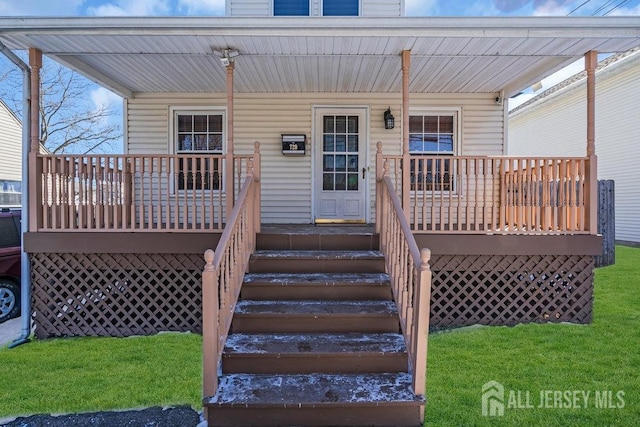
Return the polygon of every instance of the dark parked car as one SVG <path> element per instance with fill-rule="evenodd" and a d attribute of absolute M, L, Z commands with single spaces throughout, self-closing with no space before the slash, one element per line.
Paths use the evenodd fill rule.
<path fill-rule="evenodd" d="M 0 212 L 0 323 L 20 315 L 20 285 L 21 263 L 20 218 L 21 214 L 20 210 L 11 210 L 4 207 Z"/>

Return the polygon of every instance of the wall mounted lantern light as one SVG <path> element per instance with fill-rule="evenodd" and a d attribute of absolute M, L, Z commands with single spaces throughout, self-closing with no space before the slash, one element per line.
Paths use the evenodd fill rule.
<path fill-rule="evenodd" d="M 391 112 L 390 107 L 384 112 L 384 123 L 385 129 L 393 129 L 395 124 L 395 120 L 394 117 Z"/>

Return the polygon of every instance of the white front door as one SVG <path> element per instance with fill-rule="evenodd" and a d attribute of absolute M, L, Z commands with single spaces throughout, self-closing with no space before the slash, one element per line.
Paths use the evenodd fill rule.
<path fill-rule="evenodd" d="M 366 156 L 367 152 L 367 108 L 316 108 L 314 139 L 315 170 L 314 177 L 315 201 L 314 218 L 316 223 L 365 223 L 367 218 L 366 199 L 368 176 Z"/>

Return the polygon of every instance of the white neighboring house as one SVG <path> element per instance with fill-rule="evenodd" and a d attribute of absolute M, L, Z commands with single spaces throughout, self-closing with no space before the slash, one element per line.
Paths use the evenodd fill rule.
<path fill-rule="evenodd" d="M 596 153 L 598 157 L 598 179 L 610 179 L 615 181 L 615 214 L 616 242 L 640 244 L 640 218 L 638 214 L 640 203 L 640 169 L 637 164 L 640 157 L 640 89 L 640 49 L 636 48 L 601 61 L 596 72 L 597 79 L 596 100 Z M 586 120 L 586 73 L 582 72 L 543 92 L 509 113 L 509 140 L 507 148 L 509 155 L 585 156 Z"/>
<path fill-rule="evenodd" d="M 2 147 L 2 155 L 0 155 L 0 206 L 19 206 L 21 202 L 21 169 L 22 125 L 20 121 L 9 107 L 0 99 L 0 147 Z"/>

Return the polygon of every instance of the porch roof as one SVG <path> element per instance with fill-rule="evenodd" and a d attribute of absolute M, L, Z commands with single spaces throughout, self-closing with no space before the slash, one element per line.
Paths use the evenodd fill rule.
<path fill-rule="evenodd" d="M 640 44 L 640 17 L 412 18 L 279 18 L 202 17 L 82 18 L 0 18 L 0 41 L 11 49 L 38 48 L 46 55 L 125 97 L 133 97 L 138 93 L 187 92 L 226 92 L 226 73 L 214 51 L 232 47 L 241 54 L 235 59 L 235 91 L 239 93 L 260 92 L 280 93 L 291 92 L 401 92 L 400 54 L 404 50 L 412 50 L 410 93 L 495 93 L 503 91 L 508 98 L 584 55 L 587 51 L 616 52 L 627 50 Z"/>

